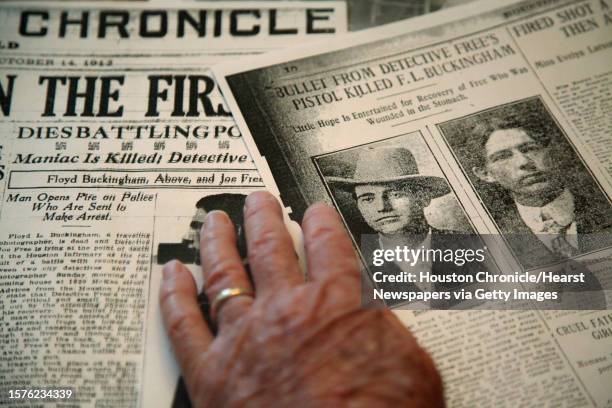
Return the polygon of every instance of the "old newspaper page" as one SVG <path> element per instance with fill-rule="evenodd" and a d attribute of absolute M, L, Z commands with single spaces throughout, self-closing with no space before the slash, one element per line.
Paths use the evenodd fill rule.
<path fill-rule="evenodd" d="M 236 62 L 242 58 L 314 39 L 328 39 L 346 30 L 346 8 L 344 2 L 155 2 L 32 3 L 20 1 L 0 4 L 0 260 L 0 405 L 45 403 L 49 398 L 80 406 L 168 406 L 185 396 L 175 392 L 179 375 L 161 327 L 157 298 L 162 264 L 172 258 L 183 260 L 199 279 L 198 231 L 205 213 L 218 207 L 240 215 L 246 193 L 264 186 L 208 67 L 222 61 Z"/>
<path fill-rule="evenodd" d="M 338 208 L 364 264 L 366 298 L 404 308 L 403 300 L 420 301 L 413 310 L 397 311 L 433 355 L 443 374 L 449 406 L 531 406 L 612 407 L 612 325 L 611 302 L 612 160 L 612 2 L 605 0 L 481 1 L 401 23 L 345 36 L 329 44 L 295 49 L 218 68 L 214 72 L 267 187 L 279 196 L 298 221 L 309 204 L 322 200 Z M 484 243 L 471 253 L 490 263 L 466 274 L 432 272 L 445 260 L 405 255 L 436 253 L 441 242 L 454 233 L 476 235 Z M 461 296 L 460 308 L 489 309 L 450 311 L 453 302 L 436 302 Z M 485 285 L 478 287 L 451 286 L 468 281 Z M 446 278 L 453 290 L 436 290 Z M 410 240 L 401 253 L 398 238 Z M 405 282 L 409 290 L 397 289 L 397 282 Z M 424 276 L 410 268 L 429 270 Z"/>

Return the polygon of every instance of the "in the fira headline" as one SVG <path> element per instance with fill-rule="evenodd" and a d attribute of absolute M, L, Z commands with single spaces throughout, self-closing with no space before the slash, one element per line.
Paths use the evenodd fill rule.
<path fill-rule="evenodd" d="M 123 117 L 125 110 L 122 100 L 122 91 L 127 85 L 126 75 L 76 76 L 62 76 L 42 75 L 36 80 L 40 94 L 30 95 L 33 105 L 40 104 L 40 117 Z M 162 110 L 168 111 L 171 117 L 231 117 L 213 78 L 207 75 L 150 75 L 146 77 L 147 95 L 142 100 L 143 104 L 142 109 L 144 117 L 159 117 Z M 0 116 L 10 116 L 14 101 L 20 90 L 20 86 L 30 86 L 28 77 L 21 80 L 18 74 L 6 74 L 0 78 Z M 130 78 L 136 80 L 141 78 Z"/>

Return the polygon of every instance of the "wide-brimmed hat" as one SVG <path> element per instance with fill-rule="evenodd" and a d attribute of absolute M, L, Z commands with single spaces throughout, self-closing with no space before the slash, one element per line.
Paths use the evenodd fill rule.
<path fill-rule="evenodd" d="M 415 157 L 408 149 L 399 147 L 368 147 L 360 153 L 357 160 L 353 178 L 346 178 L 329 176 L 325 179 L 333 186 L 352 191 L 356 185 L 373 184 L 405 184 L 429 192 L 433 198 L 448 194 L 450 190 L 445 180 L 441 177 L 421 175 Z"/>

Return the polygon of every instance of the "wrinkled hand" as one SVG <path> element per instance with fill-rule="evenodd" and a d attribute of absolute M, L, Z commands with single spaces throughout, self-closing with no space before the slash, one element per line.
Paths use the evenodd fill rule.
<path fill-rule="evenodd" d="M 281 209 L 274 197 L 267 193 L 258 192 L 248 196 L 245 207 L 245 226 L 250 266 L 256 290 L 256 298 L 243 296 L 230 298 L 219 310 L 217 336 L 213 337 L 202 316 L 196 300 L 196 285 L 188 269 L 179 262 L 171 262 L 165 266 L 160 298 L 164 321 L 192 401 L 196 407 L 243 406 L 335 406 L 339 405 L 364 406 L 398 405 L 416 407 L 444 407 L 440 378 L 430 358 L 393 314 L 384 309 L 368 310 L 360 308 L 360 290 L 359 265 L 350 241 L 336 212 L 323 204 L 312 205 L 304 215 L 303 226 L 309 281 L 303 280 L 289 234 L 284 225 Z M 211 301 L 225 288 L 236 287 L 252 288 L 236 248 L 236 235 L 231 221 L 224 212 L 215 211 L 208 214 L 201 233 L 202 266 L 206 293 Z"/>

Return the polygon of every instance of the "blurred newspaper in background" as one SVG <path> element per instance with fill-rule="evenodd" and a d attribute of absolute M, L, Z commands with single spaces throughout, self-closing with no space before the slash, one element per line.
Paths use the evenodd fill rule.
<path fill-rule="evenodd" d="M 0 341 L 3 350 L 0 365 L 0 404 L 25 402 L 8 399 L 10 389 L 71 387 L 74 395 L 64 402 L 81 406 L 169 406 L 173 399 L 179 373 L 162 329 L 158 306 L 158 291 L 162 263 L 175 258 L 187 263 L 199 281 L 198 231 L 206 210 L 235 207 L 249 192 L 264 186 L 208 67 L 216 63 L 236 60 L 310 40 L 329 39 L 346 30 L 345 2 L 319 2 L 159 2 L 153 3 L 135 2 L 1 2 L 0 7 L 0 277 Z"/>
<path fill-rule="evenodd" d="M 348 25 L 349 31 L 356 31 L 398 21 L 407 19 L 429 13 L 450 7 L 468 3 L 475 0 L 346 0 L 348 16 Z M 258 0 L 243 0 L 247 3 Z M 275 0 L 278 1 L 293 1 L 291 0 Z M 186 1 L 199 1 L 197 0 L 183 0 Z"/>
<path fill-rule="evenodd" d="M 484 274 L 492 281 L 516 282 L 512 291 L 475 289 L 472 308 L 507 308 L 528 310 L 434 311 L 431 302 L 417 311 L 398 311 L 400 318 L 411 327 L 442 370 L 449 406 L 575 406 L 612 407 L 612 319 L 611 308 L 612 156 L 612 2 L 596 0 L 576 0 L 478 2 L 403 22 L 345 36 L 337 43 L 292 49 L 236 64 L 214 68 L 215 75 L 267 187 L 278 195 L 299 222 L 307 205 L 324 200 L 338 209 L 364 262 L 364 275 L 374 287 L 367 296 L 388 303 L 406 293 L 385 289 L 385 278 L 404 279 L 402 272 L 380 272 L 382 267 L 405 272 L 406 262 L 372 263 L 372 246 L 364 246 L 364 237 L 374 236 L 374 250 L 387 249 L 409 214 L 422 212 L 423 217 L 411 217 L 424 226 L 420 248 L 435 249 L 435 240 L 446 233 L 477 234 L 494 242 L 486 256 L 504 273 Z M 546 276 L 557 284 L 579 276 L 585 287 L 562 284 L 542 290 L 526 287 L 531 277 Z M 520 302 L 511 305 L 498 297 L 510 293 Z M 558 298 L 543 308 L 542 295 Z M 433 293 L 423 285 L 409 293 Z"/>
<path fill-rule="evenodd" d="M 368 0 L 364 1 L 360 0 L 347 0 L 348 13 L 349 17 L 349 30 L 354 31 L 394 22 L 418 16 L 439 10 L 444 8 L 467 3 L 473 0 Z"/>

